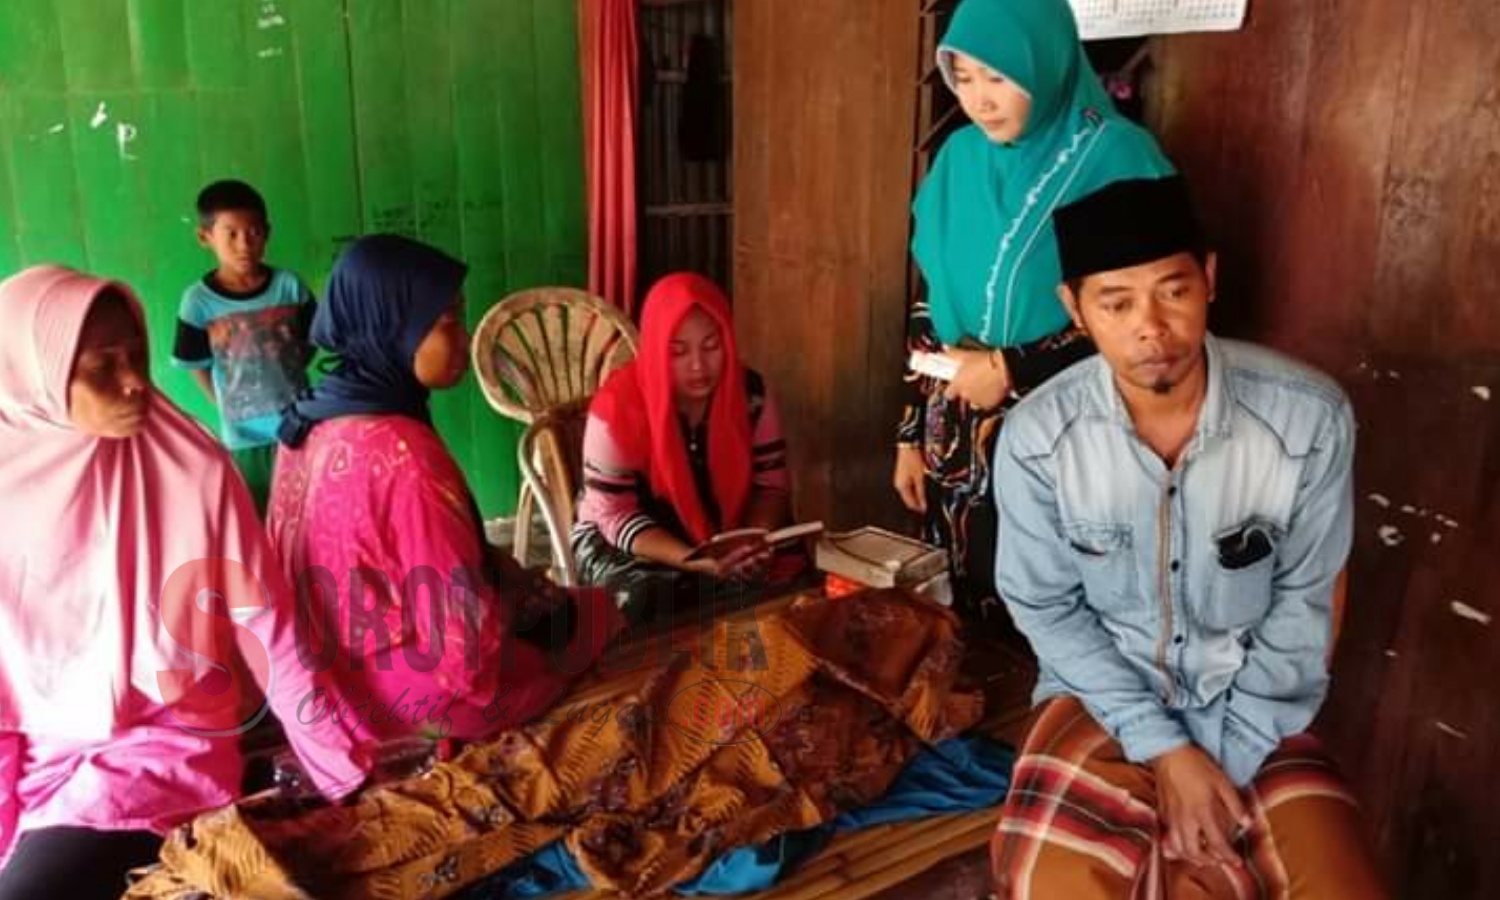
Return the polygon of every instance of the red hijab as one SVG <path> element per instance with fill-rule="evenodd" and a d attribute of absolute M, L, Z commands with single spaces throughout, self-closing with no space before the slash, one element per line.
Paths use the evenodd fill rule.
<path fill-rule="evenodd" d="M 671 371 L 670 344 L 684 318 L 695 308 L 707 314 L 719 328 L 724 355 L 722 375 L 710 403 L 707 416 L 708 467 L 723 530 L 739 526 L 746 507 L 751 485 L 751 431 L 744 373 L 738 357 L 728 300 L 720 289 L 708 279 L 688 272 L 665 276 L 652 287 L 645 300 L 638 357 L 611 375 L 598 392 L 590 410 L 608 425 L 628 460 L 649 472 L 652 492 L 670 502 L 692 541 L 701 543 L 716 531 L 698 493 L 675 409 Z"/>

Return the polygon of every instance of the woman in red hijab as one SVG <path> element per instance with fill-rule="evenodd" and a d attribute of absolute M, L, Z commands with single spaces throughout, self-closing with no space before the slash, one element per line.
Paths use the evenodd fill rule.
<path fill-rule="evenodd" d="M 647 617 L 664 598 L 691 603 L 709 592 L 766 580 L 772 558 L 765 549 L 746 549 L 718 559 L 688 559 L 693 548 L 715 535 L 738 528 L 776 528 L 786 524 L 791 510 L 785 446 L 776 410 L 760 374 L 742 366 L 737 354 L 728 299 L 714 283 L 697 274 L 679 273 L 662 278 L 649 292 L 644 305 L 639 356 L 608 379 L 591 404 L 584 442 L 584 494 L 572 540 L 582 581 L 623 593 L 627 613 L 636 618 Z M 795 567 L 776 565 L 778 574 Z"/>

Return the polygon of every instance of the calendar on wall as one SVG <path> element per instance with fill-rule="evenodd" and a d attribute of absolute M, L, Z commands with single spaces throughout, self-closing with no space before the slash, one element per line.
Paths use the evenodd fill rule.
<path fill-rule="evenodd" d="M 1082 39 L 1088 40 L 1186 32 L 1236 30 L 1243 25 L 1248 0 L 1070 0 L 1077 18 Z"/>

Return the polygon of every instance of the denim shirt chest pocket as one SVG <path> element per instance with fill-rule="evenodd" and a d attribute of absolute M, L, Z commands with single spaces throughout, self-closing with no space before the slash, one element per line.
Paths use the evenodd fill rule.
<path fill-rule="evenodd" d="M 1281 528 L 1259 517 L 1252 517 L 1214 534 L 1208 566 L 1208 590 L 1197 616 L 1203 626 L 1211 631 L 1230 632 L 1248 629 L 1262 620 L 1270 608 L 1277 550 L 1282 538 Z"/>
<path fill-rule="evenodd" d="M 1129 524 L 1121 524 L 1075 521 L 1064 524 L 1063 531 L 1068 543 L 1070 555 L 1078 567 L 1088 604 L 1103 613 L 1116 615 L 1128 611 L 1138 603 L 1137 574 L 1133 529 Z"/>

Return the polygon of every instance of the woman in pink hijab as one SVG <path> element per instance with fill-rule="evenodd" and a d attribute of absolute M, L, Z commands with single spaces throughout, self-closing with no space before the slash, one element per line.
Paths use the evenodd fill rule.
<path fill-rule="evenodd" d="M 119 897 L 127 870 L 153 860 L 165 830 L 237 798 L 243 768 L 237 739 L 262 690 L 322 793 L 335 799 L 355 790 L 366 776 L 349 734 L 334 722 L 299 724 L 298 707 L 319 690 L 296 656 L 290 593 L 272 559 L 251 498 L 224 450 L 150 384 L 142 309 L 128 288 L 64 268 L 44 265 L 0 282 L 0 897 Z"/>

